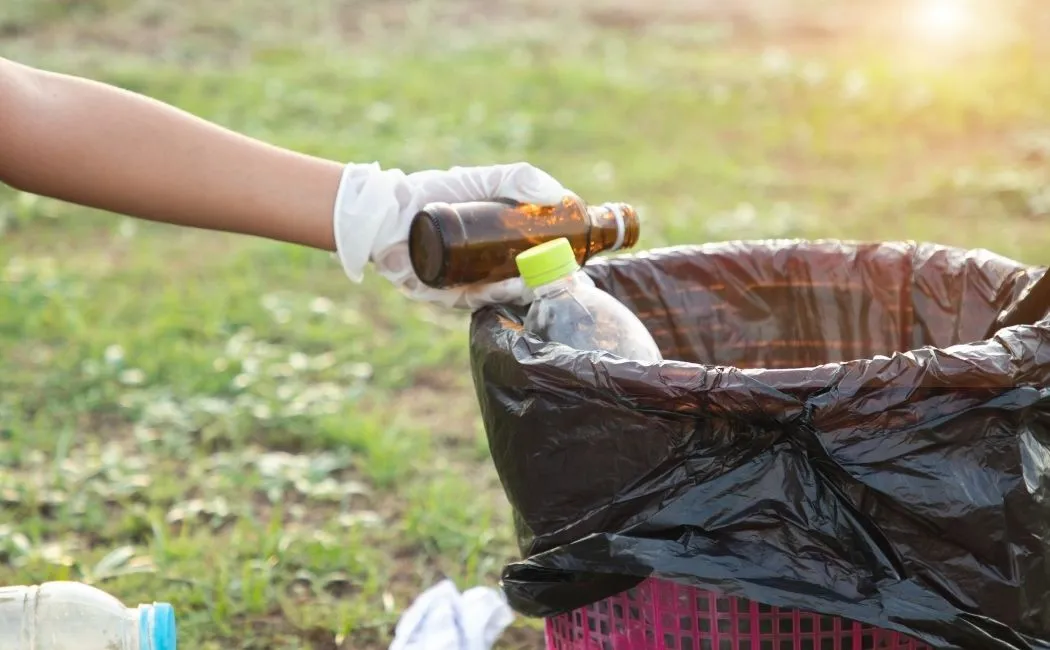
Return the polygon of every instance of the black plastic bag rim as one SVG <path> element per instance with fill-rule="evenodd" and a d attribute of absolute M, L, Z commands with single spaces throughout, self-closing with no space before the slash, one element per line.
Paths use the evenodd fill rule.
<path fill-rule="evenodd" d="M 957 393 L 967 391 L 999 394 L 1026 388 L 1030 398 L 1021 400 L 1027 403 L 1047 397 L 1041 383 L 1016 381 L 1010 371 L 1015 366 L 1010 350 L 1020 347 L 1019 339 L 1025 332 L 1038 331 L 1050 342 L 1050 322 L 1050 318 L 1032 324 L 1013 325 L 1001 328 L 988 338 L 941 348 L 929 346 L 878 356 L 797 368 L 742 368 L 669 359 L 655 363 L 623 358 L 605 351 L 578 351 L 559 343 L 546 342 L 529 332 L 501 325 L 497 327 L 508 340 L 500 346 L 491 336 L 482 341 L 502 355 L 508 348 L 519 368 L 542 367 L 543 374 L 564 385 L 575 384 L 575 388 L 585 394 L 607 396 L 613 392 L 645 411 L 648 396 L 663 404 L 667 392 L 694 395 L 699 391 L 714 395 L 721 391 L 738 393 L 742 387 L 763 396 L 762 403 L 752 403 L 753 409 L 735 409 L 734 414 L 782 423 L 795 420 L 805 411 L 833 404 L 834 397 L 826 394 L 826 399 L 814 401 L 814 397 L 847 376 L 869 370 L 875 363 L 911 367 L 921 381 L 912 389 Z M 710 244 L 673 246 L 589 261 L 584 271 L 668 256 L 691 256 L 702 252 Z M 959 372 L 943 372 L 945 356 L 988 366 L 992 360 L 999 373 L 985 376 L 991 381 L 984 385 L 961 385 L 960 378 L 970 374 L 966 363 L 958 364 Z M 475 311 L 472 328 L 503 316 L 521 325 L 518 314 L 504 306 L 490 305 Z M 846 244 L 851 242 L 839 240 L 756 240 L 743 243 Z M 664 394 L 659 396 L 646 389 L 654 380 L 663 386 Z M 943 371 L 933 377 L 923 369 L 938 365 Z M 601 378 L 601 383 L 581 381 L 584 374 Z M 680 408 L 677 413 L 691 413 L 695 408 Z M 664 407 L 653 405 L 652 412 L 666 411 Z M 912 242 L 890 242 L 906 245 Z"/>

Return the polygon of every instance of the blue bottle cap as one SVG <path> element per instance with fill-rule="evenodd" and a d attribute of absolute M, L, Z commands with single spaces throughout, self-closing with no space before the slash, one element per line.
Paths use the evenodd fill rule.
<path fill-rule="evenodd" d="M 156 603 L 140 607 L 139 628 L 140 650 L 177 650 L 176 625 L 175 615 L 173 607 L 167 603 Z"/>

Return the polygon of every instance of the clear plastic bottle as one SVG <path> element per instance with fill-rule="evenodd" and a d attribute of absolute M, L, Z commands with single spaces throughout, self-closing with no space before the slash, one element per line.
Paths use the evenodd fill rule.
<path fill-rule="evenodd" d="M 597 288 L 587 275 L 581 271 L 570 242 L 565 238 L 558 238 L 532 248 L 518 255 L 516 261 L 521 276 L 535 297 L 528 310 L 524 324 L 525 329 L 547 341 L 560 343 L 584 351 L 603 350 L 625 358 L 646 362 L 660 362 L 662 356 L 652 336 L 635 314 L 613 296 Z"/>
<path fill-rule="evenodd" d="M 176 650 L 176 629 L 174 611 L 170 604 L 161 603 L 128 608 L 112 595 L 88 585 L 74 582 L 50 582 L 35 586 L 0 587 L 0 650 Z"/>

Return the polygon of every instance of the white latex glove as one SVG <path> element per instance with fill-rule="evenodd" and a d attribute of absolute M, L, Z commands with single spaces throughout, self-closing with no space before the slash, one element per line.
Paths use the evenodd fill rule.
<path fill-rule="evenodd" d="M 524 285 L 520 277 L 498 282 L 446 289 L 433 289 L 421 283 L 414 273 L 409 256 L 407 239 L 412 218 L 426 203 L 479 201 L 504 198 L 527 203 L 556 204 L 569 192 L 547 173 L 527 163 L 519 163 L 422 171 L 406 175 L 400 169 L 382 170 L 378 163 L 346 165 L 336 199 L 334 214 L 335 239 L 339 258 L 346 273 L 355 282 L 361 282 L 365 266 L 370 260 L 379 272 L 411 298 L 437 303 L 449 307 L 473 310 L 491 303 L 522 303 L 525 299 Z"/>

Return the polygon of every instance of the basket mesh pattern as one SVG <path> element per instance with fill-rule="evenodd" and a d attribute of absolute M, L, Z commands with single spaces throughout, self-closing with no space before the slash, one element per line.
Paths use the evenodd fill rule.
<path fill-rule="evenodd" d="M 930 650 L 927 645 L 900 634 L 839 618 L 771 607 L 742 598 L 728 597 L 667 581 L 648 579 L 633 589 L 569 613 L 546 619 L 547 650 Z"/>

